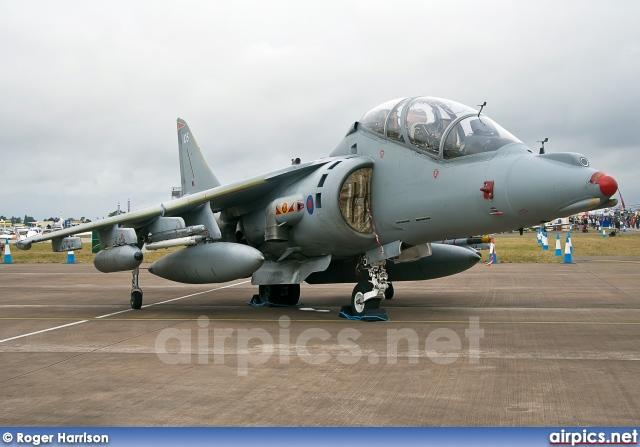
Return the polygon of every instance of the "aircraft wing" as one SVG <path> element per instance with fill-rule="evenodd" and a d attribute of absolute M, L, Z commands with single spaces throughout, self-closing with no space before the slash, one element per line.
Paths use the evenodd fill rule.
<path fill-rule="evenodd" d="M 32 243 L 62 238 L 76 234 L 109 228 L 115 225 L 130 228 L 139 228 L 149 223 L 154 219 L 160 216 L 176 216 L 190 211 L 209 201 L 212 210 L 216 212 L 232 206 L 244 206 L 248 205 L 284 184 L 293 182 L 333 160 L 336 157 L 330 157 L 303 164 L 295 165 L 230 184 L 209 189 L 172 200 L 144 209 L 99 220 L 25 239 L 15 244 L 17 248 L 28 250 Z"/>

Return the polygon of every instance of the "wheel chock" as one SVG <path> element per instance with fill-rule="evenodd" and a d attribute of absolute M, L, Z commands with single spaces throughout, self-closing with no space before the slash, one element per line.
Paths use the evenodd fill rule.
<path fill-rule="evenodd" d="M 356 315 L 353 311 L 350 305 L 342 306 L 342 307 L 339 313 L 340 317 L 350 320 L 373 321 L 388 321 L 390 320 L 387 314 L 386 309 L 382 308 L 372 309 L 365 309 L 363 315 Z"/>

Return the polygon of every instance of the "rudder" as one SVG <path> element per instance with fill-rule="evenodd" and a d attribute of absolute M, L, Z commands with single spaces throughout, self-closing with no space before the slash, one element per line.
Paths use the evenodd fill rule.
<path fill-rule="evenodd" d="M 181 179 L 182 195 L 192 194 L 219 186 L 220 183 L 207 164 L 200 149 L 187 124 L 184 120 L 178 118 L 177 123 Z"/>

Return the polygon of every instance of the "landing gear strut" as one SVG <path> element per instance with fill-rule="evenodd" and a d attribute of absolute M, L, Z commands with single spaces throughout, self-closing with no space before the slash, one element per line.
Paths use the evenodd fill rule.
<path fill-rule="evenodd" d="M 374 309 L 379 309 L 380 301 L 384 298 L 389 287 L 388 276 L 384 266 L 386 261 L 382 260 L 371 264 L 364 264 L 363 267 L 368 270 L 371 282 L 362 282 L 357 284 L 352 292 L 351 305 L 352 315 L 357 316 L 363 316 L 367 314 L 367 310 Z"/>
<path fill-rule="evenodd" d="M 139 309 L 142 307 L 142 303 L 143 293 L 139 286 L 138 282 L 139 276 L 139 269 L 137 266 L 132 272 L 132 283 L 130 303 L 132 309 Z"/>
<path fill-rule="evenodd" d="M 270 303 L 290 306 L 294 306 L 298 303 L 300 295 L 300 284 L 285 284 L 281 285 L 259 285 L 259 297 L 261 303 Z"/>

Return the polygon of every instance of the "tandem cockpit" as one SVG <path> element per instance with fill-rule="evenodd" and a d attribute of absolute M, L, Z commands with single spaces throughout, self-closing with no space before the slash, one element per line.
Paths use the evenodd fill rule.
<path fill-rule="evenodd" d="M 446 159 L 494 151 L 507 144 L 522 142 L 488 117 L 469 107 L 449 100 L 431 97 L 416 97 L 391 100 L 376 107 L 364 115 L 360 122 L 361 126 L 383 137 L 435 158 Z"/>

